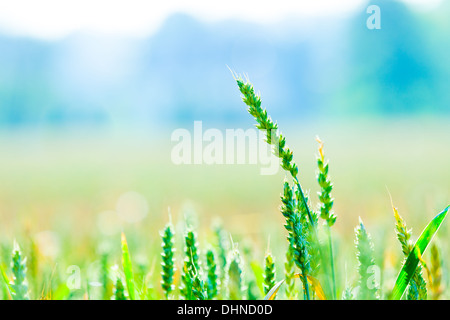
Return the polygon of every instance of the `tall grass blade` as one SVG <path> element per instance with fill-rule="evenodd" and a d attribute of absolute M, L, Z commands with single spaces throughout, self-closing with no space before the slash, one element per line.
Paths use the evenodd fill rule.
<path fill-rule="evenodd" d="M 7 289 L 8 299 L 8 300 L 12 300 L 12 294 L 13 288 L 12 290 L 10 282 L 2 266 L 0 264 L 0 272 L 6 288 Z"/>
<path fill-rule="evenodd" d="M 415 272 L 416 269 L 420 261 L 420 257 L 421 257 L 442 223 L 446 216 L 450 207 L 449 205 L 442 212 L 435 216 L 422 232 L 419 238 L 415 244 L 412 250 L 404 264 L 398 276 L 395 284 L 393 290 L 391 298 L 394 300 L 399 300 L 403 295 L 407 286 Z"/>
<path fill-rule="evenodd" d="M 122 261 L 126 284 L 128 293 L 130 300 L 135 300 L 135 286 L 133 273 L 132 268 L 131 260 L 128 247 L 126 238 L 124 233 L 122 232 L 121 238 L 122 248 Z"/>
<path fill-rule="evenodd" d="M 250 264 L 251 269 L 256 280 L 256 283 L 262 295 L 265 295 L 263 286 L 264 278 L 264 271 L 262 267 L 256 261 L 252 261 Z"/>

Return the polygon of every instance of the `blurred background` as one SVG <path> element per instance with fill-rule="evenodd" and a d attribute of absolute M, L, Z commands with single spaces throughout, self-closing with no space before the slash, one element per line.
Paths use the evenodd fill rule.
<path fill-rule="evenodd" d="M 284 232 L 279 208 L 284 172 L 271 176 L 260 176 L 258 165 L 174 165 L 171 161 L 171 133 L 178 128 L 193 130 L 193 121 L 202 120 L 204 128 L 251 128 L 254 122 L 241 100 L 237 86 L 228 68 L 248 76 L 262 96 L 263 105 L 286 136 L 299 166 L 301 183 L 309 192 L 313 206 L 317 204 L 315 174 L 318 134 L 324 142 L 334 188 L 338 250 L 353 249 L 353 230 L 360 216 L 374 235 L 375 244 L 381 254 L 387 248 L 401 255 L 400 247 L 388 246 L 394 238 L 394 223 L 389 194 L 416 236 L 429 220 L 450 202 L 450 129 L 448 125 L 450 117 L 450 1 L 383 1 L 282 1 L 272 2 L 250 1 L 169 1 L 159 4 L 142 1 L 0 1 L 0 236 L 9 247 L 12 238 L 31 237 L 48 249 L 45 254 L 52 259 L 65 249 L 71 261 L 82 260 L 87 250 L 95 251 L 95 244 L 109 238 L 118 243 L 121 229 L 129 233 L 131 247 L 143 252 L 160 243 L 157 231 L 168 221 L 168 206 L 175 221 L 194 214 L 200 230 L 207 229 L 217 216 L 236 238 L 247 237 L 258 243 L 263 251 L 269 234 L 274 245 L 284 243 Z M 367 8 L 372 3 L 381 8 L 381 30 L 369 30 L 366 26 Z M 448 220 L 439 236 L 448 240 Z M 143 235 L 147 241 L 144 246 L 136 246 Z"/>

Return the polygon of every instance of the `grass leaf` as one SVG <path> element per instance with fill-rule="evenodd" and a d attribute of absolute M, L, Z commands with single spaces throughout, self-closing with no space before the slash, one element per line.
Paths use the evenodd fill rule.
<path fill-rule="evenodd" d="M 122 248 L 122 261 L 128 293 L 130 300 L 135 300 L 135 286 L 133 273 L 132 268 L 131 260 L 128 247 L 126 238 L 124 233 L 122 232 L 121 238 Z"/>
<path fill-rule="evenodd" d="M 12 293 L 13 289 L 12 288 L 9 280 L 5 272 L 3 267 L 0 264 L 0 272 L 3 280 L 7 289 L 8 297 L 9 300 L 12 300 Z"/>
<path fill-rule="evenodd" d="M 285 281 L 285 279 L 278 281 L 273 287 L 272 287 L 264 298 L 264 300 L 274 300 L 278 291 L 281 286 Z M 295 278 L 299 278 L 299 274 L 296 274 Z"/>
<path fill-rule="evenodd" d="M 252 261 L 250 264 L 250 266 L 252 270 L 256 280 L 256 283 L 262 295 L 264 295 L 264 290 L 263 286 L 264 278 L 264 272 L 262 267 L 256 261 Z"/>
<path fill-rule="evenodd" d="M 442 212 L 435 216 L 422 232 L 422 233 L 417 241 L 414 246 L 403 266 L 398 276 L 392 292 L 392 299 L 397 300 L 401 299 L 405 291 L 407 286 L 411 279 L 420 261 L 420 258 L 423 254 L 445 218 L 449 210 L 450 206 L 449 206 L 442 211 Z"/>

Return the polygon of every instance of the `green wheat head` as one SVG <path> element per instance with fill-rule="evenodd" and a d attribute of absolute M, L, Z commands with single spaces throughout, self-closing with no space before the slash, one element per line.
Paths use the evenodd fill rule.
<path fill-rule="evenodd" d="M 184 260 L 183 264 L 183 268 L 181 276 L 181 282 L 182 284 L 179 289 L 181 297 L 185 299 L 186 300 L 193 300 L 193 294 L 192 290 L 193 284 L 193 280 L 191 271 L 190 266 L 191 264 L 186 260 Z"/>
<path fill-rule="evenodd" d="M 175 233 L 174 235 L 173 227 L 171 223 L 166 225 L 166 227 L 161 235 L 162 239 L 162 251 L 161 255 L 162 259 L 161 266 L 162 266 L 161 277 L 161 285 L 165 295 L 165 298 L 168 299 L 171 293 L 174 289 L 174 275 L 176 270 L 175 265 L 175 256 L 174 239 Z"/>
<path fill-rule="evenodd" d="M 370 235 L 367 231 L 361 219 L 359 225 L 355 228 L 356 240 L 355 242 L 357 251 L 358 268 L 359 276 L 360 276 L 359 283 L 359 288 L 357 298 L 359 300 L 374 300 L 379 299 L 379 293 L 378 284 L 371 278 L 369 270 L 371 269 L 369 268 L 376 265 L 373 258 L 374 250 L 372 241 Z"/>
<path fill-rule="evenodd" d="M 253 86 L 248 80 L 244 83 L 242 78 L 235 76 L 239 89 L 243 96 L 242 98 L 244 103 L 248 106 L 248 111 L 255 119 L 257 123 L 256 127 L 261 130 L 265 131 L 266 135 L 266 142 L 269 144 L 274 146 L 274 154 L 282 160 L 282 168 L 287 171 L 295 178 L 298 172 L 298 167 L 293 161 L 293 152 L 287 147 L 285 138 L 282 134 L 278 132 L 278 125 L 272 121 L 266 110 L 261 107 L 261 99 L 259 95 L 255 94 Z"/>
<path fill-rule="evenodd" d="M 199 253 L 196 233 L 192 230 L 187 230 L 185 237 L 185 257 L 182 276 L 181 278 L 182 282 L 182 285 L 180 289 L 180 292 L 183 297 L 188 300 L 194 299 L 193 292 L 193 284 L 194 280 L 193 275 L 201 272 L 200 269 Z"/>
<path fill-rule="evenodd" d="M 433 293 L 432 297 L 434 300 L 438 300 L 443 291 L 442 284 L 442 262 L 439 251 L 438 247 L 434 242 L 430 249 L 431 253 L 431 266 L 430 270 L 431 276 L 432 281 L 430 285 L 432 293 Z"/>
<path fill-rule="evenodd" d="M 332 211 L 334 201 L 331 196 L 331 192 L 333 188 L 332 184 L 328 177 L 329 164 L 325 160 L 323 149 L 323 142 L 318 138 L 316 138 L 319 144 L 319 155 L 317 158 L 317 163 L 318 167 L 317 178 L 318 183 L 321 189 L 318 193 L 320 204 L 319 210 L 321 219 L 325 220 L 330 227 L 334 225 L 337 217 Z"/>
<path fill-rule="evenodd" d="M 206 286 L 200 275 L 198 271 L 194 269 L 190 270 L 192 282 L 192 294 L 194 299 L 197 300 L 208 300 L 208 296 Z"/>
<path fill-rule="evenodd" d="M 395 226 L 397 237 L 401 245 L 405 260 L 413 249 L 413 244 L 411 240 L 412 233 L 411 229 L 408 229 L 404 220 L 399 214 L 397 209 L 393 205 L 394 216 L 396 221 Z M 427 300 L 427 291 L 426 282 L 423 277 L 422 272 L 422 266 L 418 265 L 414 274 L 409 284 L 407 295 L 407 300 Z"/>
<path fill-rule="evenodd" d="M 29 300 L 28 291 L 28 287 L 26 279 L 27 268 L 26 265 L 26 258 L 23 258 L 19 245 L 15 241 L 14 248 L 12 254 L 12 260 L 11 265 L 13 277 L 11 284 L 12 292 L 12 298 L 15 300 Z"/>
<path fill-rule="evenodd" d="M 233 245 L 233 249 L 229 253 L 227 259 L 227 265 L 225 269 L 225 279 L 226 295 L 227 299 L 234 300 L 243 300 L 245 296 L 244 292 L 246 291 L 244 274 L 243 269 L 244 271 L 243 261 L 239 251 L 236 245 Z"/>
<path fill-rule="evenodd" d="M 212 249 L 208 249 L 206 253 L 206 263 L 207 281 L 206 285 L 208 298 L 210 300 L 214 299 L 218 295 L 219 287 L 219 282 L 220 282 L 217 271 L 217 266 L 215 257 L 214 253 Z"/>
<path fill-rule="evenodd" d="M 116 278 L 116 281 L 114 287 L 114 299 L 117 300 L 127 300 L 124 284 L 119 276 Z"/>
<path fill-rule="evenodd" d="M 264 294 L 267 294 L 271 288 L 275 285 L 276 281 L 275 282 L 276 270 L 274 259 L 271 253 L 268 251 L 265 256 L 264 281 L 263 286 L 264 290 Z"/>
<path fill-rule="evenodd" d="M 293 188 L 291 188 L 288 182 L 285 182 L 284 187 L 284 193 L 281 198 L 282 204 L 281 211 L 286 220 L 285 228 L 288 232 L 288 239 L 292 252 L 294 261 L 302 273 L 302 280 L 306 291 L 307 282 L 306 278 L 311 269 L 310 262 L 310 256 L 308 252 L 309 243 L 307 243 L 306 234 L 304 231 L 305 227 L 302 223 L 300 215 L 296 210 L 297 206 L 293 197 Z"/>
<path fill-rule="evenodd" d="M 295 285 L 295 264 L 293 250 L 291 246 L 288 246 L 287 250 L 286 251 L 286 260 L 284 266 L 285 281 L 286 285 L 285 291 L 286 297 L 289 300 L 293 300 L 297 298 L 297 291 Z"/>

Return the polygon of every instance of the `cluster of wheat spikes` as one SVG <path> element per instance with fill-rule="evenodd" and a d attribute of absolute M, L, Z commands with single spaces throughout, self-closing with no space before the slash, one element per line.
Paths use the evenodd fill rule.
<path fill-rule="evenodd" d="M 182 230 L 175 228 L 169 214 L 169 221 L 161 232 L 160 263 L 160 274 L 149 271 L 142 264 L 133 269 L 132 259 L 125 234 L 121 236 L 121 265 L 110 263 L 114 258 L 110 251 L 102 251 L 99 256 L 99 275 L 95 287 L 101 291 L 94 294 L 89 283 L 76 281 L 78 287 L 70 291 L 64 281 L 53 276 L 53 270 L 50 277 L 55 282 L 59 282 L 58 288 L 54 290 L 50 287 L 45 295 L 38 281 L 38 248 L 33 241 L 29 247 L 29 262 L 15 241 L 11 254 L 1 256 L 2 261 L 9 260 L 10 268 L 4 263 L 0 264 L 0 272 L 3 284 L 0 288 L 0 298 L 22 300 L 33 298 L 42 299 L 76 299 L 76 292 L 83 292 L 83 299 L 110 299 L 117 300 L 162 299 L 206 300 L 219 299 L 272 299 L 276 298 L 314 300 L 321 299 L 439 299 L 444 290 L 442 259 L 437 245 L 432 243 L 430 264 L 425 263 L 423 255 L 429 244 L 447 215 L 448 207 L 434 217 L 424 229 L 414 244 L 412 240 L 412 233 L 394 206 L 395 231 L 405 258 L 392 290 L 382 290 L 377 275 L 379 270 L 374 257 L 374 245 L 368 231 L 361 220 L 355 229 L 355 243 L 358 278 L 354 283 L 339 284 L 336 277 L 332 230 L 337 218 L 333 210 L 332 185 L 329 175 L 329 164 L 325 158 L 323 142 L 317 138 L 318 146 L 317 164 L 318 204 L 314 209 L 299 179 L 299 168 L 294 161 L 293 153 L 287 145 L 286 140 L 261 104 L 261 99 L 255 92 L 251 83 L 235 75 L 235 79 L 249 112 L 257 122 L 257 128 L 264 131 L 266 142 L 272 146 L 274 155 L 281 159 L 281 166 L 287 177 L 282 189 L 280 211 L 285 221 L 286 249 L 282 257 L 276 256 L 268 247 L 263 261 L 255 261 L 245 246 L 243 251 L 219 223 L 212 228 L 213 241 L 209 241 L 205 247 L 200 246 L 199 235 L 188 221 Z M 284 262 L 284 272 L 277 272 L 276 260 Z M 183 239 L 182 247 L 176 249 L 177 240 Z M 155 273 L 159 283 L 154 286 Z M 284 284 L 284 290 L 279 293 L 279 289 Z"/>
<path fill-rule="evenodd" d="M 286 297 L 292 299 L 296 297 L 294 280 L 297 276 L 301 280 L 304 299 L 326 298 L 337 299 L 338 295 L 336 281 L 331 228 L 335 223 L 337 218 L 332 209 L 334 200 L 331 195 L 333 186 L 328 176 L 329 166 L 325 159 L 323 142 L 318 138 L 319 147 L 317 179 L 320 189 L 318 196 L 319 204 L 317 212 L 312 209 L 298 178 L 298 167 L 293 158 L 293 153 L 287 145 L 285 137 L 279 132 L 277 124 L 273 122 L 266 110 L 262 108 L 260 96 L 256 94 L 250 81 L 232 73 L 242 95 L 243 102 L 247 105 L 249 114 L 253 116 L 256 121 L 256 127 L 265 132 L 266 142 L 272 146 L 273 153 L 281 159 L 281 166 L 291 177 L 292 181 L 285 181 L 281 201 L 281 212 L 286 221 L 287 238 L 289 246 L 286 253 L 285 278 L 267 291 L 266 299 L 273 299 L 282 283 L 286 282 Z M 411 232 L 407 230 L 403 221 L 394 207 L 397 235 L 402 247 L 406 259 L 402 269 L 399 274 L 390 298 L 399 299 L 403 296 L 404 290 L 408 287 L 407 300 L 427 299 L 427 285 L 422 273 L 422 268 L 428 269 L 422 257 L 423 253 L 445 217 L 449 206 L 431 221 L 415 244 L 410 243 Z M 359 264 L 358 269 L 360 277 L 356 290 L 349 286 L 345 288 L 341 294 L 342 299 L 380 299 L 380 289 L 375 277 L 371 277 L 371 270 L 376 267 L 373 255 L 374 250 L 371 237 L 361 220 L 355 231 L 356 256 Z M 433 271 L 437 282 L 436 286 L 430 280 L 430 285 L 436 298 L 440 293 L 440 269 L 439 258 L 435 258 Z M 325 245 L 319 235 L 324 233 L 320 229 L 325 229 L 327 240 Z M 437 248 L 433 247 L 433 256 L 438 256 Z M 293 273 L 294 265 L 298 267 L 299 273 Z M 331 275 L 331 279 L 323 275 Z"/>

